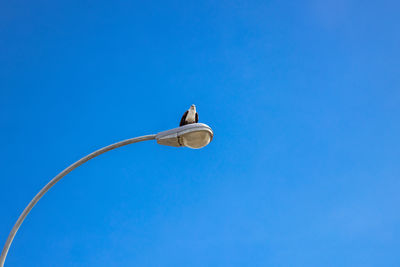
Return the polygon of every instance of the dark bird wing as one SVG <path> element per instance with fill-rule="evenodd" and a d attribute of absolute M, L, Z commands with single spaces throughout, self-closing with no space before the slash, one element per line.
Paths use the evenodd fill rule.
<path fill-rule="evenodd" d="M 186 111 L 183 115 L 181 119 L 179 127 L 180 126 L 186 125 L 185 124 L 185 120 L 188 113 L 188 111 Z"/>
<path fill-rule="evenodd" d="M 195 122 L 198 123 L 198 113 L 196 111 L 195 118 Z"/>

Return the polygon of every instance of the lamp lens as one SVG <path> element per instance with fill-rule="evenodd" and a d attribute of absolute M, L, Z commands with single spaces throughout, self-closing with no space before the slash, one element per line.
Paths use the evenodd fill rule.
<path fill-rule="evenodd" d="M 201 148 L 205 146 L 210 143 L 211 139 L 211 134 L 207 131 L 197 131 L 193 132 L 187 133 L 181 136 L 183 144 L 187 147 L 195 149 Z"/>

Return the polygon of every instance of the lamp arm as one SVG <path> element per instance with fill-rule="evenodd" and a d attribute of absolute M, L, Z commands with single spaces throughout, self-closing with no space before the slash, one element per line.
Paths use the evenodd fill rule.
<path fill-rule="evenodd" d="M 0 267 L 4 267 L 4 262 L 12 242 L 19 228 L 24 220 L 28 214 L 44 194 L 53 186 L 65 176 L 73 170 L 88 161 L 102 154 L 117 148 L 142 141 L 153 140 L 155 139 L 156 135 L 147 135 L 139 137 L 124 140 L 110 145 L 102 148 L 82 158 L 71 165 L 65 169 L 51 180 L 47 185 L 42 188 L 39 192 L 31 201 L 19 217 L 8 236 L 0 257 Z"/>

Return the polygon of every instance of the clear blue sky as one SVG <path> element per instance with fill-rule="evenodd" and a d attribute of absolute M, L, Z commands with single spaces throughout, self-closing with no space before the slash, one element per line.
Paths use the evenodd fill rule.
<path fill-rule="evenodd" d="M 1 1 L 0 6 L 0 223 L 1 248 L 17 218 L 32 197 L 55 175 L 77 159 L 103 146 L 127 138 L 154 133 L 176 127 L 183 112 L 193 103 L 197 105 L 201 122 L 209 124 L 216 134 L 213 142 L 202 150 L 158 146 L 153 142 L 136 144 L 105 154 L 74 171 L 52 189 L 36 206 L 23 224 L 15 239 L 5 266 L 338 266 L 400 266 L 400 32 L 399 5 L 398 1 L 246 1 L 48 1 Z"/>

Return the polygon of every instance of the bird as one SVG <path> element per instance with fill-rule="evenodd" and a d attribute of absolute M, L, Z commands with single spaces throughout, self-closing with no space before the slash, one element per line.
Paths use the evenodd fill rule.
<path fill-rule="evenodd" d="M 198 114 L 196 111 L 196 106 L 193 104 L 183 115 L 181 119 L 179 127 L 180 126 L 182 126 L 193 123 L 197 123 L 198 121 Z"/>

